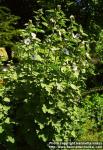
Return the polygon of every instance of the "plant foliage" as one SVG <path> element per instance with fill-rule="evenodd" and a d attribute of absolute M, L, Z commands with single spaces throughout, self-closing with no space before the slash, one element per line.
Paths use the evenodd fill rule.
<path fill-rule="evenodd" d="M 16 43 L 15 50 L 16 48 L 16 54 L 19 59 L 19 64 L 15 68 L 12 63 L 8 71 L 2 73 L 2 78 L 4 82 L 4 86 L 1 87 L 1 101 L 0 105 L 1 109 L 0 116 L 0 140 L 2 144 L 4 143 L 10 150 L 15 148 L 20 149 L 32 149 L 37 146 L 37 150 L 41 148 L 48 149 L 45 145 L 50 141 L 70 141 L 79 139 L 83 134 L 80 132 L 81 128 L 89 117 L 86 113 L 86 109 L 87 108 L 83 109 L 81 101 L 81 94 L 85 89 L 85 83 L 86 75 L 90 67 L 89 63 L 91 59 L 89 53 L 90 50 L 89 45 L 88 35 L 83 32 L 82 26 L 76 23 L 73 15 L 71 15 L 69 19 L 67 19 L 59 5 L 57 9 L 46 10 L 44 13 L 41 8 L 36 14 L 34 20 L 35 24 L 30 20 L 26 25 L 25 29 L 20 30 L 21 34 L 21 41 Z M 43 38 L 40 37 L 41 34 Z"/>
<path fill-rule="evenodd" d="M 17 37 L 17 31 L 15 27 L 18 19 L 19 19 L 19 17 L 12 15 L 11 14 L 10 10 L 7 8 L 2 6 L 1 8 L 0 6 L 0 46 L 2 47 L 6 46 L 10 45 L 8 46 L 13 46 L 14 39 L 13 39 L 16 35 Z"/>

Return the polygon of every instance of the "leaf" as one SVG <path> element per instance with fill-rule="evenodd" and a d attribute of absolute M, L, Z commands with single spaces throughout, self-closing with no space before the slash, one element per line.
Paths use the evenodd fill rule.
<path fill-rule="evenodd" d="M 69 7 L 75 3 L 73 2 L 68 2 L 67 0 L 67 6 L 69 6 Z"/>
<path fill-rule="evenodd" d="M 3 105 L 1 103 L 0 106 L 0 112 L 3 108 Z"/>
<path fill-rule="evenodd" d="M 45 33 L 45 31 L 41 29 L 37 28 L 36 27 L 36 32 Z"/>
<path fill-rule="evenodd" d="M 7 138 L 7 142 L 15 143 L 15 139 L 13 137 L 9 136 Z"/>
<path fill-rule="evenodd" d="M 10 108 L 11 107 L 5 106 L 3 108 L 4 111 L 8 111 Z"/>
<path fill-rule="evenodd" d="M 48 109 L 45 104 L 43 104 L 42 109 L 44 113 L 54 114 L 55 113 L 53 109 L 51 108 Z"/>
<path fill-rule="evenodd" d="M 48 24 L 46 22 L 42 22 L 43 25 L 47 27 L 48 27 Z"/>
<path fill-rule="evenodd" d="M 63 84 L 57 83 L 56 82 L 57 89 L 62 92 L 64 91 L 64 89 L 62 85 Z"/>
<path fill-rule="evenodd" d="M 40 137 L 45 143 L 47 141 L 47 137 L 46 139 L 45 135 L 39 135 L 39 139 Z"/>
<path fill-rule="evenodd" d="M 79 71 L 75 71 L 74 74 L 74 75 L 77 79 L 79 75 Z"/>
<path fill-rule="evenodd" d="M 49 95 L 53 86 L 52 84 L 48 85 L 44 83 L 41 83 L 41 87 L 45 89 L 48 93 Z"/>
<path fill-rule="evenodd" d="M 62 72 L 65 73 L 68 71 L 66 66 L 62 66 L 61 69 Z"/>
<path fill-rule="evenodd" d="M 44 61 L 43 60 L 40 55 L 36 54 L 34 56 L 34 60 L 40 61 Z"/>
<path fill-rule="evenodd" d="M 47 111 L 47 109 L 45 103 L 42 107 L 43 112 L 46 113 Z"/>
<path fill-rule="evenodd" d="M 51 10 L 46 10 L 46 11 L 51 13 L 54 12 L 54 9 L 49 9 Z"/>
<path fill-rule="evenodd" d="M 38 76 L 40 74 L 38 72 L 34 71 L 33 72 L 34 76 Z"/>
<path fill-rule="evenodd" d="M 90 54 L 86 52 L 86 57 L 89 59 L 91 59 Z"/>
<path fill-rule="evenodd" d="M 44 125 L 40 123 L 38 123 L 40 127 L 40 129 L 43 129 L 44 127 Z"/>
<path fill-rule="evenodd" d="M 53 109 L 48 109 L 47 113 L 48 112 L 50 114 L 54 114 L 55 113 Z"/>
<path fill-rule="evenodd" d="M 66 109 L 65 105 L 62 101 L 58 101 L 57 106 L 58 108 L 64 112 L 66 111 Z"/>
<path fill-rule="evenodd" d="M 72 84 L 70 84 L 71 88 L 75 90 L 78 89 L 76 85 Z"/>
<path fill-rule="evenodd" d="M 4 116 L 3 113 L 0 113 L 0 118 L 1 120 Z"/>
<path fill-rule="evenodd" d="M 76 137 L 76 134 L 74 130 L 71 132 L 71 135 L 74 137 Z"/>
<path fill-rule="evenodd" d="M 4 130 L 1 125 L 0 127 L 0 132 L 1 134 Z"/>
<path fill-rule="evenodd" d="M 10 124 L 10 118 L 6 118 L 5 123 Z"/>
<path fill-rule="evenodd" d="M 5 97 L 4 100 L 6 102 L 10 102 L 10 99 L 7 97 Z"/>

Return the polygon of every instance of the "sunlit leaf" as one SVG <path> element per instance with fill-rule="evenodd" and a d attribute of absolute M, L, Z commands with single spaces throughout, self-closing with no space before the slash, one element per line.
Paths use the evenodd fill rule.
<path fill-rule="evenodd" d="M 9 136 L 8 136 L 6 140 L 8 141 L 6 142 L 15 143 L 15 139 L 13 137 Z"/>
<path fill-rule="evenodd" d="M 72 136 L 75 137 L 76 137 L 76 135 L 74 129 L 71 133 Z"/>
<path fill-rule="evenodd" d="M 10 124 L 10 118 L 6 118 L 5 123 Z"/>
<path fill-rule="evenodd" d="M 77 89 L 77 86 L 73 84 L 70 84 L 71 88 L 75 90 Z"/>
<path fill-rule="evenodd" d="M 0 132 L 1 134 L 4 130 L 2 126 L 0 126 Z"/>
<path fill-rule="evenodd" d="M 43 25 L 47 27 L 48 27 L 48 24 L 46 22 L 42 22 Z"/>
<path fill-rule="evenodd" d="M 7 97 L 5 97 L 4 100 L 6 102 L 10 102 L 10 99 Z"/>

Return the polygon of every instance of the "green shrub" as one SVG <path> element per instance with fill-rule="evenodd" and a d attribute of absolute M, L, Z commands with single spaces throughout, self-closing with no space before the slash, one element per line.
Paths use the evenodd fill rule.
<path fill-rule="evenodd" d="M 83 106 L 82 106 L 84 109 L 87 115 L 84 116 L 87 118 L 83 124 L 81 128 L 81 133 L 80 140 L 89 141 L 103 141 L 103 130 L 102 132 L 103 128 L 103 95 L 97 94 L 92 94 L 91 96 L 89 95 L 84 99 L 83 100 Z"/>
<path fill-rule="evenodd" d="M 85 80 L 87 69 L 89 69 L 89 47 L 88 36 L 83 32 L 82 27 L 75 22 L 74 16 L 71 16 L 69 21 L 65 16 L 59 7 L 57 10 L 47 10 L 44 15 L 42 10 L 39 10 L 39 12 L 35 18 L 36 20 L 36 25 L 33 24 L 31 20 L 30 20 L 25 29 L 21 30 L 22 41 L 16 44 L 17 54 L 20 61 L 18 66 L 16 67 L 11 66 L 9 70 L 5 73 L 4 77 L 6 82 L 1 97 L 2 107 L 7 109 L 1 112 L 1 128 L 0 141 L 2 138 L 2 143 L 6 143 L 10 149 L 15 148 L 11 146 L 14 146 L 18 149 L 33 149 L 37 144 L 37 149 L 40 149 L 42 143 L 45 143 L 49 141 L 61 141 L 76 140 L 78 136 L 78 130 L 80 130 L 80 126 L 85 120 L 83 114 L 85 115 L 84 110 L 79 108 L 81 92 L 85 89 Z M 37 38 L 41 33 L 44 38 Z M 47 149 L 47 147 L 44 144 L 44 149 Z"/>
<path fill-rule="evenodd" d="M 18 32 L 18 30 L 16 28 L 17 21 L 19 18 L 19 17 L 12 15 L 9 9 L 5 7 L 1 6 L 0 9 L 0 47 L 9 46 L 13 46 L 14 42 L 15 42 L 14 38 L 17 36 Z"/>

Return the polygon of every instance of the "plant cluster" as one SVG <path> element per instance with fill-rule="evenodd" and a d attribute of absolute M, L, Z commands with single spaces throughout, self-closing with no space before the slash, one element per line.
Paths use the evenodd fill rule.
<path fill-rule="evenodd" d="M 24 29 L 19 30 L 21 40 L 15 44 L 15 54 L 19 61 L 18 65 L 14 66 L 11 60 L 9 68 L 7 71 L 3 71 L 0 75 L 1 79 L 0 84 L 0 145 L 7 149 L 15 149 L 20 150 L 25 149 L 29 149 L 34 150 L 34 146 L 36 150 L 46 149 L 50 149 L 47 146 L 48 142 L 53 141 L 75 141 L 84 139 L 85 140 L 97 140 L 102 139 L 102 132 L 100 131 L 102 128 L 102 95 L 92 95 L 85 98 L 82 97 L 82 94 L 85 90 L 86 86 L 85 82 L 88 75 L 92 69 L 90 53 L 90 41 L 88 35 L 83 31 L 82 26 L 76 23 L 75 19 L 72 14 L 68 20 L 67 18 L 59 6 L 55 9 L 47 10 L 44 11 L 41 9 L 35 12 L 35 16 L 33 20 L 34 21 L 30 20 Z M 8 42 L 11 41 L 11 34 L 1 34 L 8 38 Z M 7 38 L 3 38 L 3 42 L 5 42 Z M 11 31 L 12 29 L 7 26 Z M 8 33 L 9 29 L 5 32 Z"/>
<path fill-rule="evenodd" d="M 11 148 L 16 145 L 17 148 L 20 148 L 21 143 L 32 148 L 36 144 L 41 142 L 56 141 L 76 140 L 80 136 L 78 131 L 83 123 L 83 114 L 85 114 L 84 110 L 79 108 L 80 102 L 81 93 L 85 87 L 85 81 L 87 69 L 89 69 L 89 63 L 90 59 L 89 52 L 89 42 L 87 34 L 84 33 L 82 27 L 75 22 L 74 16 L 70 16 L 68 20 L 58 5 L 58 9 L 54 9 L 45 11 L 45 16 L 43 11 L 39 10 L 35 18 L 36 24 L 34 25 L 31 20 L 30 20 L 25 29 L 20 30 L 22 39 L 21 42 L 17 42 L 15 49 L 16 49 L 16 54 L 20 61 L 17 67 L 11 65 L 8 71 L 3 73 L 3 79 L 5 82 L 4 86 L 1 89 L 1 102 L 0 106 L 2 111 L 1 112 L 0 140 L 5 143 Z M 43 38 L 37 37 L 42 34 Z"/>

